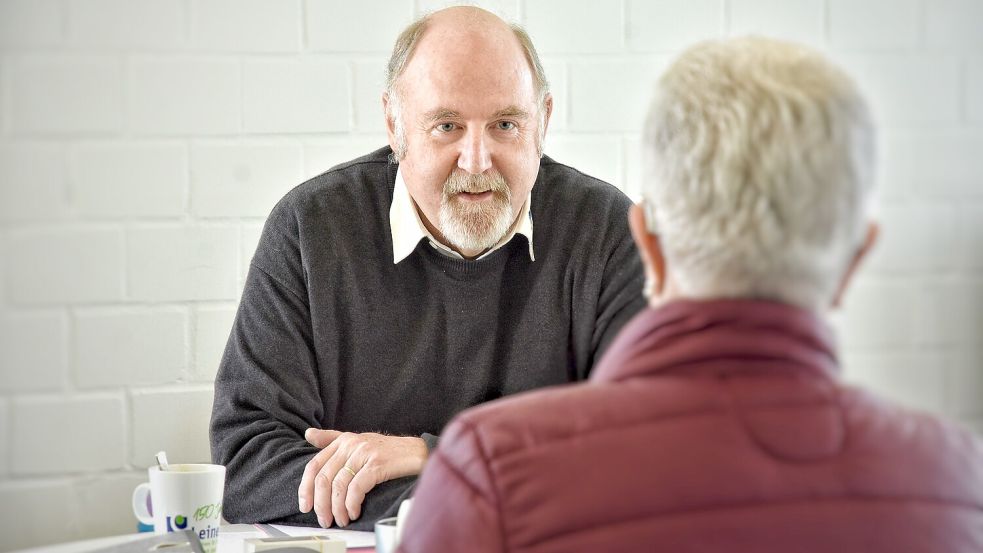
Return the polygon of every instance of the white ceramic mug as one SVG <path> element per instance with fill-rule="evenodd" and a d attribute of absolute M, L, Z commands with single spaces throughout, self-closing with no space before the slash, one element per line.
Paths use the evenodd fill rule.
<path fill-rule="evenodd" d="M 148 469 L 149 483 L 142 483 L 135 488 L 132 498 L 133 513 L 141 523 L 153 524 L 156 534 L 178 531 L 192 530 L 199 539 L 206 553 L 214 553 L 216 549 L 222 509 L 225 467 L 220 465 L 204 464 L 171 464 L 165 472 L 156 465 Z"/>

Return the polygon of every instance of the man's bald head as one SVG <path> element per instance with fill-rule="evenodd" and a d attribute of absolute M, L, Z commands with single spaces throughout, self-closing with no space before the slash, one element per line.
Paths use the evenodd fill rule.
<path fill-rule="evenodd" d="M 549 84 L 537 53 L 528 34 L 518 24 L 510 24 L 488 11 L 473 6 L 457 6 L 427 14 L 406 27 L 397 39 L 387 67 L 385 94 L 387 98 L 386 114 L 395 127 L 399 138 L 402 134 L 402 122 L 399 117 L 400 109 L 399 80 L 414 57 L 418 53 L 431 58 L 444 58 L 457 57 L 466 60 L 469 55 L 487 56 L 496 54 L 504 56 L 514 53 L 523 57 L 527 63 L 541 115 L 546 113 L 545 103 L 549 92 Z M 403 156 L 403 148 L 399 147 L 395 153 L 397 159 Z"/>

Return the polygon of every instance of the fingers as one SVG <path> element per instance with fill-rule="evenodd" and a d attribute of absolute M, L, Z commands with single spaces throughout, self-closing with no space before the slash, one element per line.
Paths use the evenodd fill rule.
<path fill-rule="evenodd" d="M 306 465 L 298 491 L 298 500 L 299 510 L 304 513 L 308 512 L 312 509 L 315 496 L 315 479 L 325 464 L 334 454 L 338 448 L 339 442 L 334 441 L 316 454 Z"/>
<path fill-rule="evenodd" d="M 334 430 L 325 430 L 314 428 L 308 428 L 304 433 L 305 440 L 315 447 L 322 448 L 326 447 L 342 434 L 342 432 Z"/>
<path fill-rule="evenodd" d="M 348 510 L 346 506 L 346 501 L 352 483 L 364 469 L 365 462 L 361 459 L 357 450 L 347 460 L 337 474 L 332 482 L 331 503 L 331 511 L 335 521 L 340 527 L 346 526 L 352 521 Z"/>
<path fill-rule="evenodd" d="M 349 520 L 357 520 L 361 513 L 361 508 L 367 493 L 377 485 L 379 481 L 375 470 L 368 466 L 364 466 L 361 470 L 359 470 L 348 485 L 348 489 L 345 501 L 345 506 Z"/>
<path fill-rule="evenodd" d="M 381 482 L 404 476 L 419 474 L 427 455 L 426 446 L 420 438 L 386 436 L 374 433 L 343 433 L 310 429 L 304 434 L 311 444 L 328 444 L 310 460 L 305 468 L 298 494 L 300 509 L 306 513 L 313 509 L 321 526 L 327 528 L 334 522 L 341 527 L 360 517 L 362 505 L 368 492 Z"/>
<path fill-rule="evenodd" d="M 348 462 L 350 454 L 347 444 L 350 440 L 346 435 L 335 441 L 340 445 L 334 451 L 330 458 L 324 463 L 315 479 L 313 507 L 321 526 L 326 528 L 330 526 L 333 520 L 332 495 L 337 493 L 337 489 L 343 487 L 345 492 L 352 475 L 346 471 L 342 471 L 342 467 Z"/>

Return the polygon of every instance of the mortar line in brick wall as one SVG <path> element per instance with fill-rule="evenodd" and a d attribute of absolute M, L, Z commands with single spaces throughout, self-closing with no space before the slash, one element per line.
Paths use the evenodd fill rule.
<path fill-rule="evenodd" d="M 969 91 L 970 82 L 969 78 L 970 64 L 968 57 L 964 55 L 960 55 L 958 59 L 957 78 L 957 99 L 958 105 L 957 120 L 960 124 L 960 128 L 971 128 L 971 123 L 969 113 L 970 96 Z"/>
<path fill-rule="evenodd" d="M 621 0 L 619 7 L 621 14 L 621 30 L 620 35 L 622 52 L 629 50 L 629 44 L 631 43 L 630 26 L 630 8 L 628 4 L 628 0 Z"/>
<path fill-rule="evenodd" d="M 346 64 L 349 114 L 348 123 L 348 128 L 351 129 L 357 128 L 357 106 L 355 98 L 356 94 L 356 87 L 355 83 L 356 75 L 355 62 L 350 62 Z"/>
<path fill-rule="evenodd" d="M 0 135 L 6 139 L 11 134 L 10 129 L 10 123 L 12 111 L 9 107 L 11 92 L 9 84 L 10 61 L 10 57 L 4 54 L 0 56 Z"/>
<path fill-rule="evenodd" d="M 731 35 L 732 17 L 732 8 L 730 0 L 720 0 L 722 4 L 721 16 L 722 18 L 723 30 L 722 35 L 725 37 Z"/>
<path fill-rule="evenodd" d="M 238 91 L 239 95 L 238 102 L 238 133 L 235 135 L 241 138 L 245 133 L 245 81 L 245 67 L 246 63 L 244 55 L 238 58 L 239 69 L 238 76 Z"/>
<path fill-rule="evenodd" d="M 916 47 L 917 50 L 926 50 L 927 44 L 927 18 L 928 12 L 926 0 L 920 0 L 917 5 L 917 12 Z"/>
<path fill-rule="evenodd" d="M 188 304 L 185 308 L 185 315 L 187 322 L 185 326 L 184 346 L 185 348 L 185 366 L 183 370 L 183 377 L 186 383 L 194 380 L 193 376 L 198 373 L 198 363 L 197 354 L 198 346 L 197 339 L 198 317 L 199 311 L 198 307 Z M 237 247 L 237 251 L 241 249 Z"/>
<path fill-rule="evenodd" d="M 185 149 L 185 177 L 183 205 L 183 215 L 186 219 L 192 212 L 192 200 L 193 186 L 192 182 L 193 178 L 193 149 L 190 139 L 182 141 Z"/>
<path fill-rule="evenodd" d="M 299 15 L 300 15 L 298 23 L 299 27 L 300 45 L 300 50 L 302 53 L 308 51 L 309 47 L 309 39 L 307 31 L 308 26 L 307 21 L 308 16 L 307 11 L 307 4 L 306 0 L 295 0 L 299 2 Z"/>
<path fill-rule="evenodd" d="M 9 444 L 11 439 L 11 433 L 12 427 L 10 401 L 7 397 L 0 396 L 0 418 L 3 422 L 2 436 L 4 437 L 5 443 Z M 10 469 L 12 458 L 11 452 L 13 448 L 5 447 L 0 452 L 2 456 L 2 461 L 0 461 L 0 467 L 2 467 L 2 471 L 0 471 L 0 482 L 2 482 L 10 477 Z"/>
<path fill-rule="evenodd" d="M 123 387 L 123 423 L 124 445 L 124 467 L 131 470 L 135 468 L 133 461 L 135 437 L 134 433 L 135 429 L 135 425 L 133 420 L 134 414 L 132 396 L 132 391 L 130 386 Z"/>
<path fill-rule="evenodd" d="M 63 323 L 66 327 L 66 337 L 67 343 L 65 350 L 68 357 L 65 364 L 65 375 L 63 375 L 63 386 L 66 392 L 73 393 L 78 390 L 77 380 L 77 356 L 78 350 L 77 343 L 76 306 L 69 306 L 63 314 Z"/>
<path fill-rule="evenodd" d="M 822 35 L 824 44 L 828 45 L 832 45 L 832 21 L 831 14 L 832 8 L 830 0 L 824 0 L 822 14 L 823 19 L 822 24 Z"/>
<path fill-rule="evenodd" d="M 133 60 L 133 54 L 129 52 L 122 56 L 122 80 L 121 84 L 122 104 L 122 120 L 121 140 L 129 141 L 133 139 L 133 131 L 131 123 L 132 119 L 132 93 L 131 89 Z"/>

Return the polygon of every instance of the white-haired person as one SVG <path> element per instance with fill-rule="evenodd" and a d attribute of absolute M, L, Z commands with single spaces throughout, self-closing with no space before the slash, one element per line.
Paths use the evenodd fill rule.
<path fill-rule="evenodd" d="M 645 206 L 634 206 L 629 220 L 646 269 L 648 307 L 623 329 L 586 382 L 523 394 L 470 409 L 454 419 L 425 468 L 402 536 L 401 552 L 582 551 L 875 552 L 983 552 L 983 445 L 970 432 L 932 416 L 899 407 L 841 382 L 834 337 L 824 321 L 825 311 L 837 305 L 856 267 L 878 235 L 869 213 L 875 134 L 867 106 L 851 79 L 813 50 L 759 37 L 702 43 L 686 51 L 659 79 L 645 130 Z"/>

